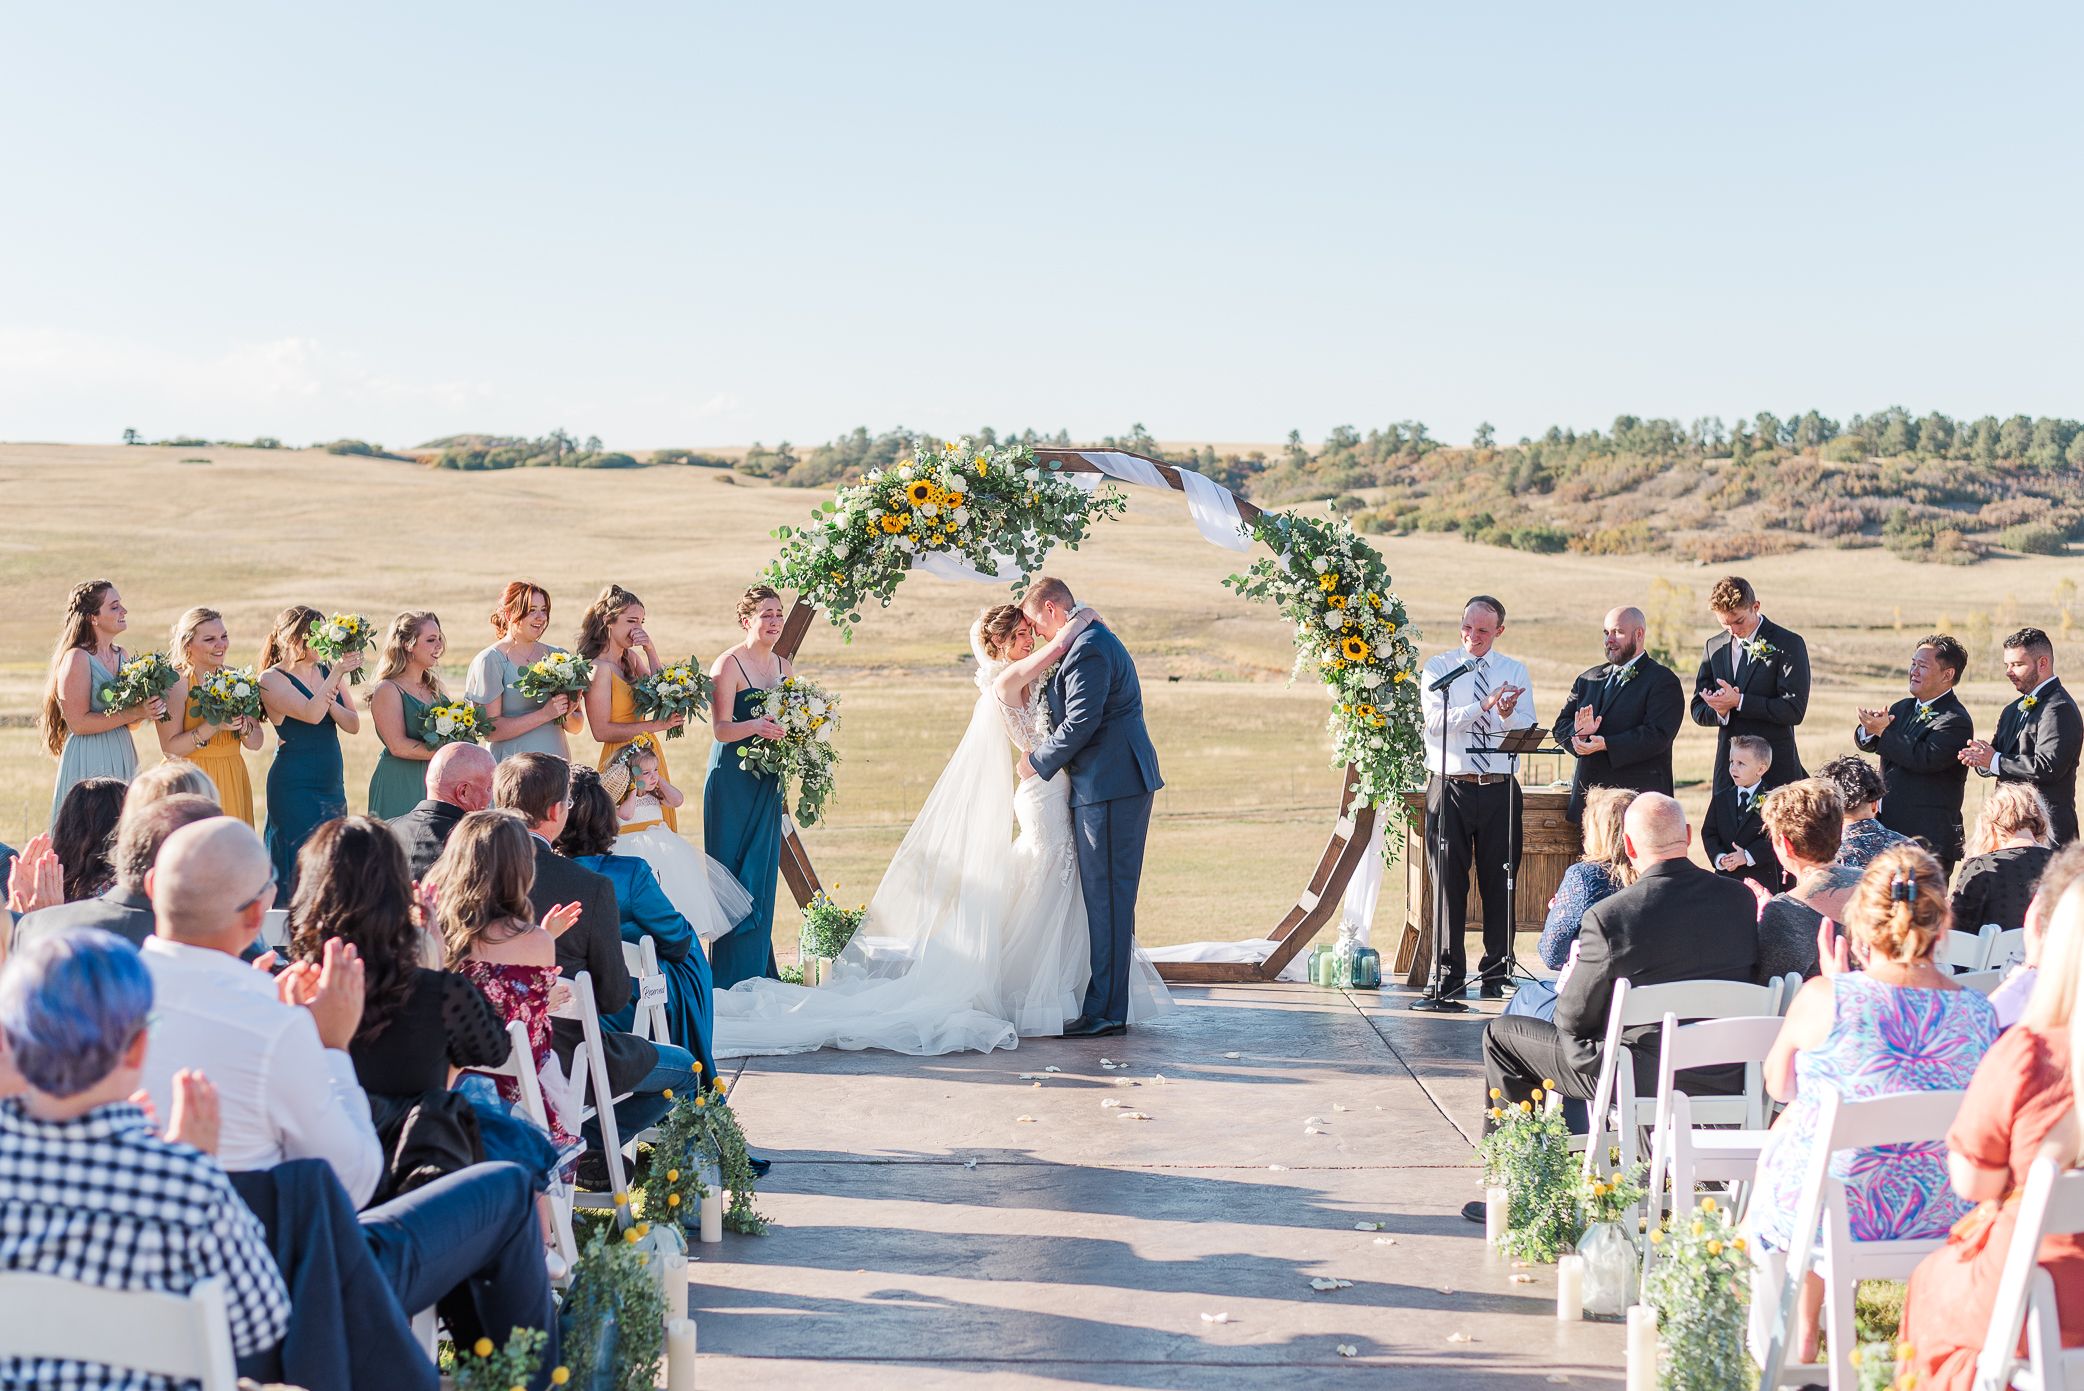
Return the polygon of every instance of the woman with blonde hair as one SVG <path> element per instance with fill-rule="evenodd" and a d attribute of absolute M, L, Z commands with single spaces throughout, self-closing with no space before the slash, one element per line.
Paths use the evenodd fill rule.
<path fill-rule="evenodd" d="M 217 802 L 217 787 L 200 768 L 187 759 L 166 759 L 134 777 L 126 789 L 123 811 L 126 816 L 140 808 L 176 795 L 198 795 Z"/>
<path fill-rule="evenodd" d="M 2072 1028 L 2084 979 L 2084 884 L 2073 882 L 2051 909 L 2040 973 L 2025 1012 L 1979 1062 L 1946 1140 L 1951 1187 L 1958 1199 L 1977 1204 L 1969 1220 L 1957 1224 L 1945 1247 L 1923 1259 L 1911 1276 L 1898 1335 L 1911 1349 L 1898 1357 L 1898 1384 L 1906 1385 L 1904 1357 L 1920 1391 L 1969 1391 L 2016 1222 L 2019 1195 L 2034 1159 L 2050 1148 L 2067 1168 L 2081 1160 L 2073 1078 L 2079 1075 L 2084 1033 Z M 2063 1348 L 2084 1346 L 2084 1236 L 2066 1232 L 2043 1239 L 2038 1262 L 2055 1282 Z"/>
<path fill-rule="evenodd" d="M 783 832 L 784 794 L 779 779 L 747 770 L 729 752 L 735 742 L 752 737 L 780 738 L 781 727 L 753 706 L 790 673 L 790 663 L 773 651 L 786 623 L 780 594 L 765 584 L 745 589 L 734 609 L 744 638 L 714 661 L 709 671 L 715 682 L 711 708 L 713 743 L 703 795 L 705 849 L 710 857 L 728 867 L 753 900 L 752 910 L 732 931 L 711 944 L 711 960 L 716 990 L 724 992 L 745 979 L 780 976 L 772 947 L 772 927 Z"/>
<path fill-rule="evenodd" d="M 551 600 L 545 588 L 523 579 L 508 582 L 489 621 L 500 639 L 477 654 L 467 676 L 464 693 L 490 723 L 488 746 L 498 761 L 522 752 L 541 752 L 570 760 L 567 730 L 580 726 L 579 701 L 563 693 L 537 701 L 522 695 L 514 685 L 524 669 L 552 654 L 564 654 L 567 650 L 542 641 L 551 616 Z"/>
<path fill-rule="evenodd" d="M 370 694 L 371 715 L 383 748 L 369 783 L 368 814 L 386 821 L 408 813 L 426 797 L 425 770 L 435 751 L 424 742 L 427 711 L 447 698 L 434 670 L 445 648 L 439 617 L 431 611 L 407 611 L 396 616 L 389 628 L 378 671 L 378 682 Z"/>
<path fill-rule="evenodd" d="M 1952 901 L 1954 919 L 1968 932 L 1990 922 L 2007 931 L 2024 926 L 2027 908 L 2053 851 L 2053 817 L 2045 798 L 2031 782 L 2000 782 L 1988 790 L 1967 847 L 1969 858 L 1960 866 Z"/>
<path fill-rule="evenodd" d="M 112 582 L 100 578 L 75 585 L 69 593 L 64 621 L 49 664 L 38 725 L 46 751 L 60 759 L 49 817 L 54 824 L 69 788 L 88 777 L 113 777 L 127 782 L 136 772 L 136 751 L 130 728 L 164 714 L 168 704 L 160 698 L 112 710 L 105 698 L 122 664 L 131 657 L 115 640 L 127 627 L 127 612 Z"/>
<path fill-rule="evenodd" d="M 254 824 L 252 788 L 242 751 L 263 747 L 262 719 L 237 715 L 221 725 L 205 722 L 191 696 L 194 687 L 223 668 L 231 639 L 221 615 L 213 608 L 195 607 L 182 614 L 172 629 L 169 656 L 182 677 L 167 693 L 168 707 L 181 711 L 181 718 L 157 725 L 160 748 L 166 758 L 187 758 L 211 778 L 224 813 Z"/>
<path fill-rule="evenodd" d="M 1638 793 L 1626 788 L 1594 788 L 1586 794 L 1582 823 L 1583 857 L 1569 866 L 1550 904 L 1537 949 L 1544 965 L 1561 973 L 1554 982 L 1534 981 L 1521 986 L 1505 1009 L 1506 1013 L 1553 1020 L 1556 1001 L 1575 956 L 1583 916 L 1590 908 L 1632 883 L 1637 875 L 1626 853 L 1623 823 L 1627 808 Z"/>
<path fill-rule="evenodd" d="M 319 662 L 307 645 L 311 629 L 326 618 L 311 606 L 295 605 L 279 614 L 264 645 L 258 666 L 263 706 L 277 733 L 276 752 L 268 773 L 265 839 L 276 868 L 279 900 L 287 904 L 294 896 L 299 869 L 298 850 L 319 826 L 347 813 L 340 732 L 357 733 L 361 718 L 348 689 L 351 674 L 364 664 L 360 651 L 349 653 L 331 667 Z"/>
<path fill-rule="evenodd" d="M 1915 842 L 1885 849 L 1864 872 L 1846 908 L 1851 943 L 1825 925 L 1818 945 L 1824 973 L 1798 991 L 1763 1070 L 1772 1097 L 1787 1104 L 1760 1156 L 1756 1189 L 1746 1220 L 1757 1264 L 1752 1330 L 1754 1352 L 1762 1353 L 1784 1276 L 1786 1256 L 1827 1091 L 1851 1102 L 1906 1091 L 1951 1091 L 1963 1088 L 1999 1034 L 1995 1012 L 1981 994 L 1961 989 L 1933 958 L 1951 923 L 1942 865 Z M 1856 1151 L 1833 1160 L 1832 1173 L 1844 1186 L 1852 1235 L 1857 1241 L 1940 1238 L 1970 1207 L 1950 1192 L 1943 1146 L 1931 1143 Z M 1805 1277 L 1794 1349 L 1800 1362 L 1814 1361 L 1823 1283 L 1811 1273 Z"/>

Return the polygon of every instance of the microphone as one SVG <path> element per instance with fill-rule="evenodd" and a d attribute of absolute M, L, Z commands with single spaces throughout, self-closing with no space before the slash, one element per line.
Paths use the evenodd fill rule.
<path fill-rule="evenodd" d="M 1474 662 L 1466 660 L 1459 665 L 1439 678 L 1431 684 L 1430 690 L 1435 693 L 1442 691 L 1455 680 L 1472 670 Z"/>

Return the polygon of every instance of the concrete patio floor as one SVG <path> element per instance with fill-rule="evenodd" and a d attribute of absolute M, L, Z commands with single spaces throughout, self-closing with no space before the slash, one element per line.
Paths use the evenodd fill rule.
<path fill-rule="evenodd" d="M 1405 990 L 1344 993 L 1300 985 L 1178 988 L 1179 1010 L 1125 1037 L 1087 1042 L 1025 1040 L 1017 1051 L 917 1059 L 868 1051 L 747 1060 L 733 1096 L 755 1149 L 775 1162 L 758 1200 L 772 1231 L 697 1249 L 690 1300 L 698 1320 L 703 1388 L 1065 1387 L 1218 1388 L 1294 1385 L 1330 1374 L 1353 1386 L 1621 1385 L 1624 1333 L 1616 1324 L 1557 1324 L 1552 1266 L 1514 1270 L 1459 1213 L 1481 1188 L 1470 1140 L 1480 1114 L 1479 1014 L 1411 1015 Z M 1322 1275 L 1353 1285 L 1317 1294 L 1308 1282 Z"/>

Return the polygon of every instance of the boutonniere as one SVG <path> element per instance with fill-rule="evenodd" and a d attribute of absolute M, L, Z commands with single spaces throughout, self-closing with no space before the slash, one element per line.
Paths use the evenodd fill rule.
<path fill-rule="evenodd" d="M 2020 702 L 2021 710 L 2032 710 L 2039 702 L 2039 697 L 2030 694 L 2022 697 Z"/>
<path fill-rule="evenodd" d="M 1617 678 L 1623 685 L 1636 678 L 1637 668 L 1633 665 L 1621 668 L 1617 673 Z"/>
<path fill-rule="evenodd" d="M 1913 717 L 1916 723 L 1929 724 L 1935 716 L 1929 706 L 1919 705 L 1916 709 Z"/>
<path fill-rule="evenodd" d="M 1778 649 L 1762 638 L 1755 637 L 1742 642 L 1749 656 L 1756 660 L 1763 660 L 1778 655 Z"/>

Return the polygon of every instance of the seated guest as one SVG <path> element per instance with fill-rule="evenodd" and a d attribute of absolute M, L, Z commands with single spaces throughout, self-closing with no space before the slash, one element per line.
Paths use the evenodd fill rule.
<path fill-rule="evenodd" d="M 44 908 L 24 917 L 18 927 L 19 940 L 79 927 L 93 927 L 110 931 L 140 947 L 154 932 L 154 913 L 145 883 L 167 837 L 184 826 L 222 815 L 215 800 L 184 793 L 126 808 L 119 823 L 114 857 L 116 873 L 114 885 L 98 897 Z"/>
<path fill-rule="evenodd" d="M 428 764 L 425 781 L 431 795 L 388 824 L 405 850 L 413 880 L 422 879 L 440 856 L 449 834 L 465 814 L 491 807 L 494 757 L 481 746 L 469 743 L 450 743 L 437 750 Z"/>
<path fill-rule="evenodd" d="M 1785 874 L 1769 852 L 1761 816 L 1767 790 L 1761 784 L 1772 764 L 1772 746 L 1763 736 L 1739 734 L 1730 739 L 1728 769 L 1733 784 L 1713 793 L 1702 831 L 1702 843 L 1711 864 L 1720 874 L 1761 884 L 1770 894 L 1786 886 Z"/>
<path fill-rule="evenodd" d="M 1630 788 L 1593 788 L 1585 792 L 1582 825 L 1584 857 L 1568 866 L 1550 905 L 1538 946 L 1539 957 L 1548 968 L 1564 972 L 1573 958 L 1585 911 L 1634 882 L 1634 872 L 1626 854 L 1623 822 L 1626 809 L 1636 793 Z M 1559 991 L 1567 978 L 1567 972 L 1553 983 L 1536 981 L 1525 984 L 1514 994 L 1504 1013 L 1551 1020 Z"/>
<path fill-rule="evenodd" d="M 281 1342 L 289 1320 L 290 1298 L 259 1223 L 209 1154 L 208 1083 L 182 1073 L 164 1140 L 131 1098 L 142 1086 L 154 987 L 134 948 L 110 934 L 84 929 L 26 943 L 0 974 L 0 1023 L 15 1091 L 0 1107 L 0 1269 L 64 1274 L 104 1288 L 184 1295 L 202 1280 L 222 1277 L 234 1353 L 254 1354 Z M 164 1386 L 168 1383 L 95 1364 L 41 1362 L 0 1355 L 0 1383 L 10 1387 Z"/>
<path fill-rule="evenodd" d="M 2029 902 L 2052 855 L 2052 813 L 2033 783 L 2005 782 L 1992 786 L 1982 805 L 1952 897 L 1952 917 L 1963 931 L 1974 931 L 1991 922 L 2006 930 L 2023 927 Z"/>
<path fill-rule="evenodd" d="M 653 938 L 661 972 L 668 982 L 667 1017 L 670 1039 L 699 1057 L 706 1077 L 716 1076 L 710 1041 L 713 1026 L 712 981 L 709 963 L 692 925 L 667 896 L 651 863 L 640 857 L 612 853 L 620 827 L 616 805 L 595 770 L 573 768 L 570 817 L 554 848 L 570 859 L 609 878 L 614 885 L 623 941 L 639 945 L 647 934 Z M 635 1001 L 602 1022 L 622 1031 L 634 1025 Z"/>
<path fill-rule="evenodd" d="M 1835 783 L 1818 776 L 1782 786 L 1771 798 L 1764 816 L 1773 853 L 1793 882 L 1793 887 L 1763 902 L 1759 912 L 1760 982 L 1767 982 L 1792 970 L 1807 979 L 1819 975 L 1818 930 L 1824 918 L 1840 919 L 1861 874 L 1836 860 L 1843 830 L 1842 799 Z"/>
<path fill-rule="evenodd" d="M 1854 870 L 1864 870 L 1881 852 L 1895 845 L 1909 843 L 1909 837 L 1888 828 L 1878 817 L 1886 789 L 1879 771 L 1858 756 L 1845 756 L 1826 763 L 1817 775 L 1836 783 L 1845 808 L 1838 862 Z"/>
<path fill-rule="evenodd" d="M 115 834 L 124 804 L 125 784 L 119 779 L 95 776 L 76 783 L 67 791 L 51 830 L 51 847 L 63 868 L 65 903 L 96 897 L 112 885 L 116 877 L 111 857 Z"/>
<path fill-rule="evenodd" d="M 369 1106 L 346 1051 L 361 1026 L 366 971 L 352 943 L 326 940 L 321 963 L 296 961 L 275 978 L 238 960 L 274 897 L 275 866 L 259 835 L 242 819 L 224 816 L 186 826 L 169 837 L 147 881 L 157 916 L 156 934 L 142 951 L 158 997 L 144 1083 L 160 1115 L 171 1114 L 174 1065 L 196 1065 L 213 1080 L 219 1101 L 219 1163 L 234 1175 L 304 1158 L 324 1160 L 358 1209 L 368 1201 L 385 1169 Z M 483 1330 L 544 1327 L 551 1337 L 539 1386 L 557 1360 L 556 1323 L 529 1177 L 517 1164 L 487 1163 L 460 1169 L 361 1213 L 362 1231 L 404 1310 L 436 1306 L 464 1347 Z"/>
<path fill-rule="evenodd" d="M 611 880 L 556 853 L 552 844 L 562 832 L 570 814 L 570 764 L 552 754 L 522 753 L 499 762 L 494 781 L 495 805 L 520 813 L 534 839 L 535 882 L 528 892 L 537 916 L 544 918 L 559 904 L 578 904 L 580 911 L 576 924 L 556 936 L 556 963 L 567 983 L 589 971 L 597 1008 L 604 1016 L 622 1011 L 632 1001 L 633 987 L 622 952 L 619 910 Z M 658 1045 L 628 1032 L 610 1029 L 602 1037 L 609 1085 L 617 1096 L 632 1092 L 613 1108 L 619 1135 L 628 1138 L 657 1123 L 673 1105 L 663 1092 L 685 1093 L 698 1084 L 700 1064 L 688 1050 L 675 1045 Z M 553 1044 L 567 1075 L 583 1033 L 577 1019 L 552 1019 Z M 607 1178 L 604 1161 L 590 1153 L 579 1165 L 580 1184 L 599 1187 Z M 588 1121 L 584 1136 L 597 1151 L 601 1140 L 597 1124 Z"/>
<path fill-rule="evenodd" d="M 214 804 L 218 802 L 218 792 L 215 784 L 199 766 L 185 759 L 169 758 L 137 775 L 129 782 L 124 796 L 123 809 L 128 812 L 153 802 L 176 795 L 193 795 L 205 797 Z"/>
<path fill-rule="evenodd" d="M 1745 1222 L 1754 1244 L 1753 1352 L 1761 1356 L 1779 1298 L 1795 1210 L 1799 1206 L 1825 1094 L 1852 1102 L 1903 1091 L 1945 1091 L 1963 1088 L 1999 1034 L 1995 1012 L 1981 995 L 1958 987 L 1932 956 L 1951 926 L 1942 867 L 1930 853 L 1912 842 L 1885 850 L 1866 870 L 1846 911 L 1852 944 L 1834 934 L 1823 956 L 1823 975 L 1798 991 L 1763 1070 L 1766 1087 L 1786 1107 L 1759 1159 L 1757 1185 Z M 1852 1236 L 1856 1241 L 1940 1238 L 1970 1207 L 1949 1192 L 1943 1147 L 1935 1143 L 1866 1149 L 1832 1169 L 1846 1190 Z M 1802 1363 L 1815 1360 L 1823 1283 L 1807 1274 L 1790 1345 Z"/>
<path fill-rule="evenodd" d="M 1977 1065 L 1946 1141 L 1953 1196 L 1976 1209 L 1911 1275 L 1898 1336 L 1910 1349 L 1899 1353 L 1898 1384 L 1906 1385 L 1904 1359 L 1921 1391 L 1969 1391 L 1988 1331 L 2000 1279 L 2013 1238 L 2020 1194 L 2045 1141 L 2057 1140 L 2056 1158 L 2067 1168 L 2075 1164 L 2078 1141 L 2073 1118 L 2076 1036 L 2072 1028 L 2084 973 L 2084 893 L 2070 887 L 2054 902 L 2043 957 L 2048 966 L 2018 1027 L 2008 1029 Z M 2055 1281 L 2062 1347 L 2084 1346 L 2084 1235 L 2064 1232 L 2043 1239 L 2038 1263 Z M 2056 1136 L 2067 1118 L 2069 1133 Z"/>
<path fill-rule="evenodd" d="M 2071 884 L 2084 877 L 2084 844 L 2073 844 L 2053 853 L 2046 864 L 2024 916 L 2021 958 L 2017 963 L 1998 963 L 2009 966 L 2009 975 L 1988 995 L 2002 1026 L 2008 1028 L 2022 1019 L 2035 986 L 2052 912 Z"/>

